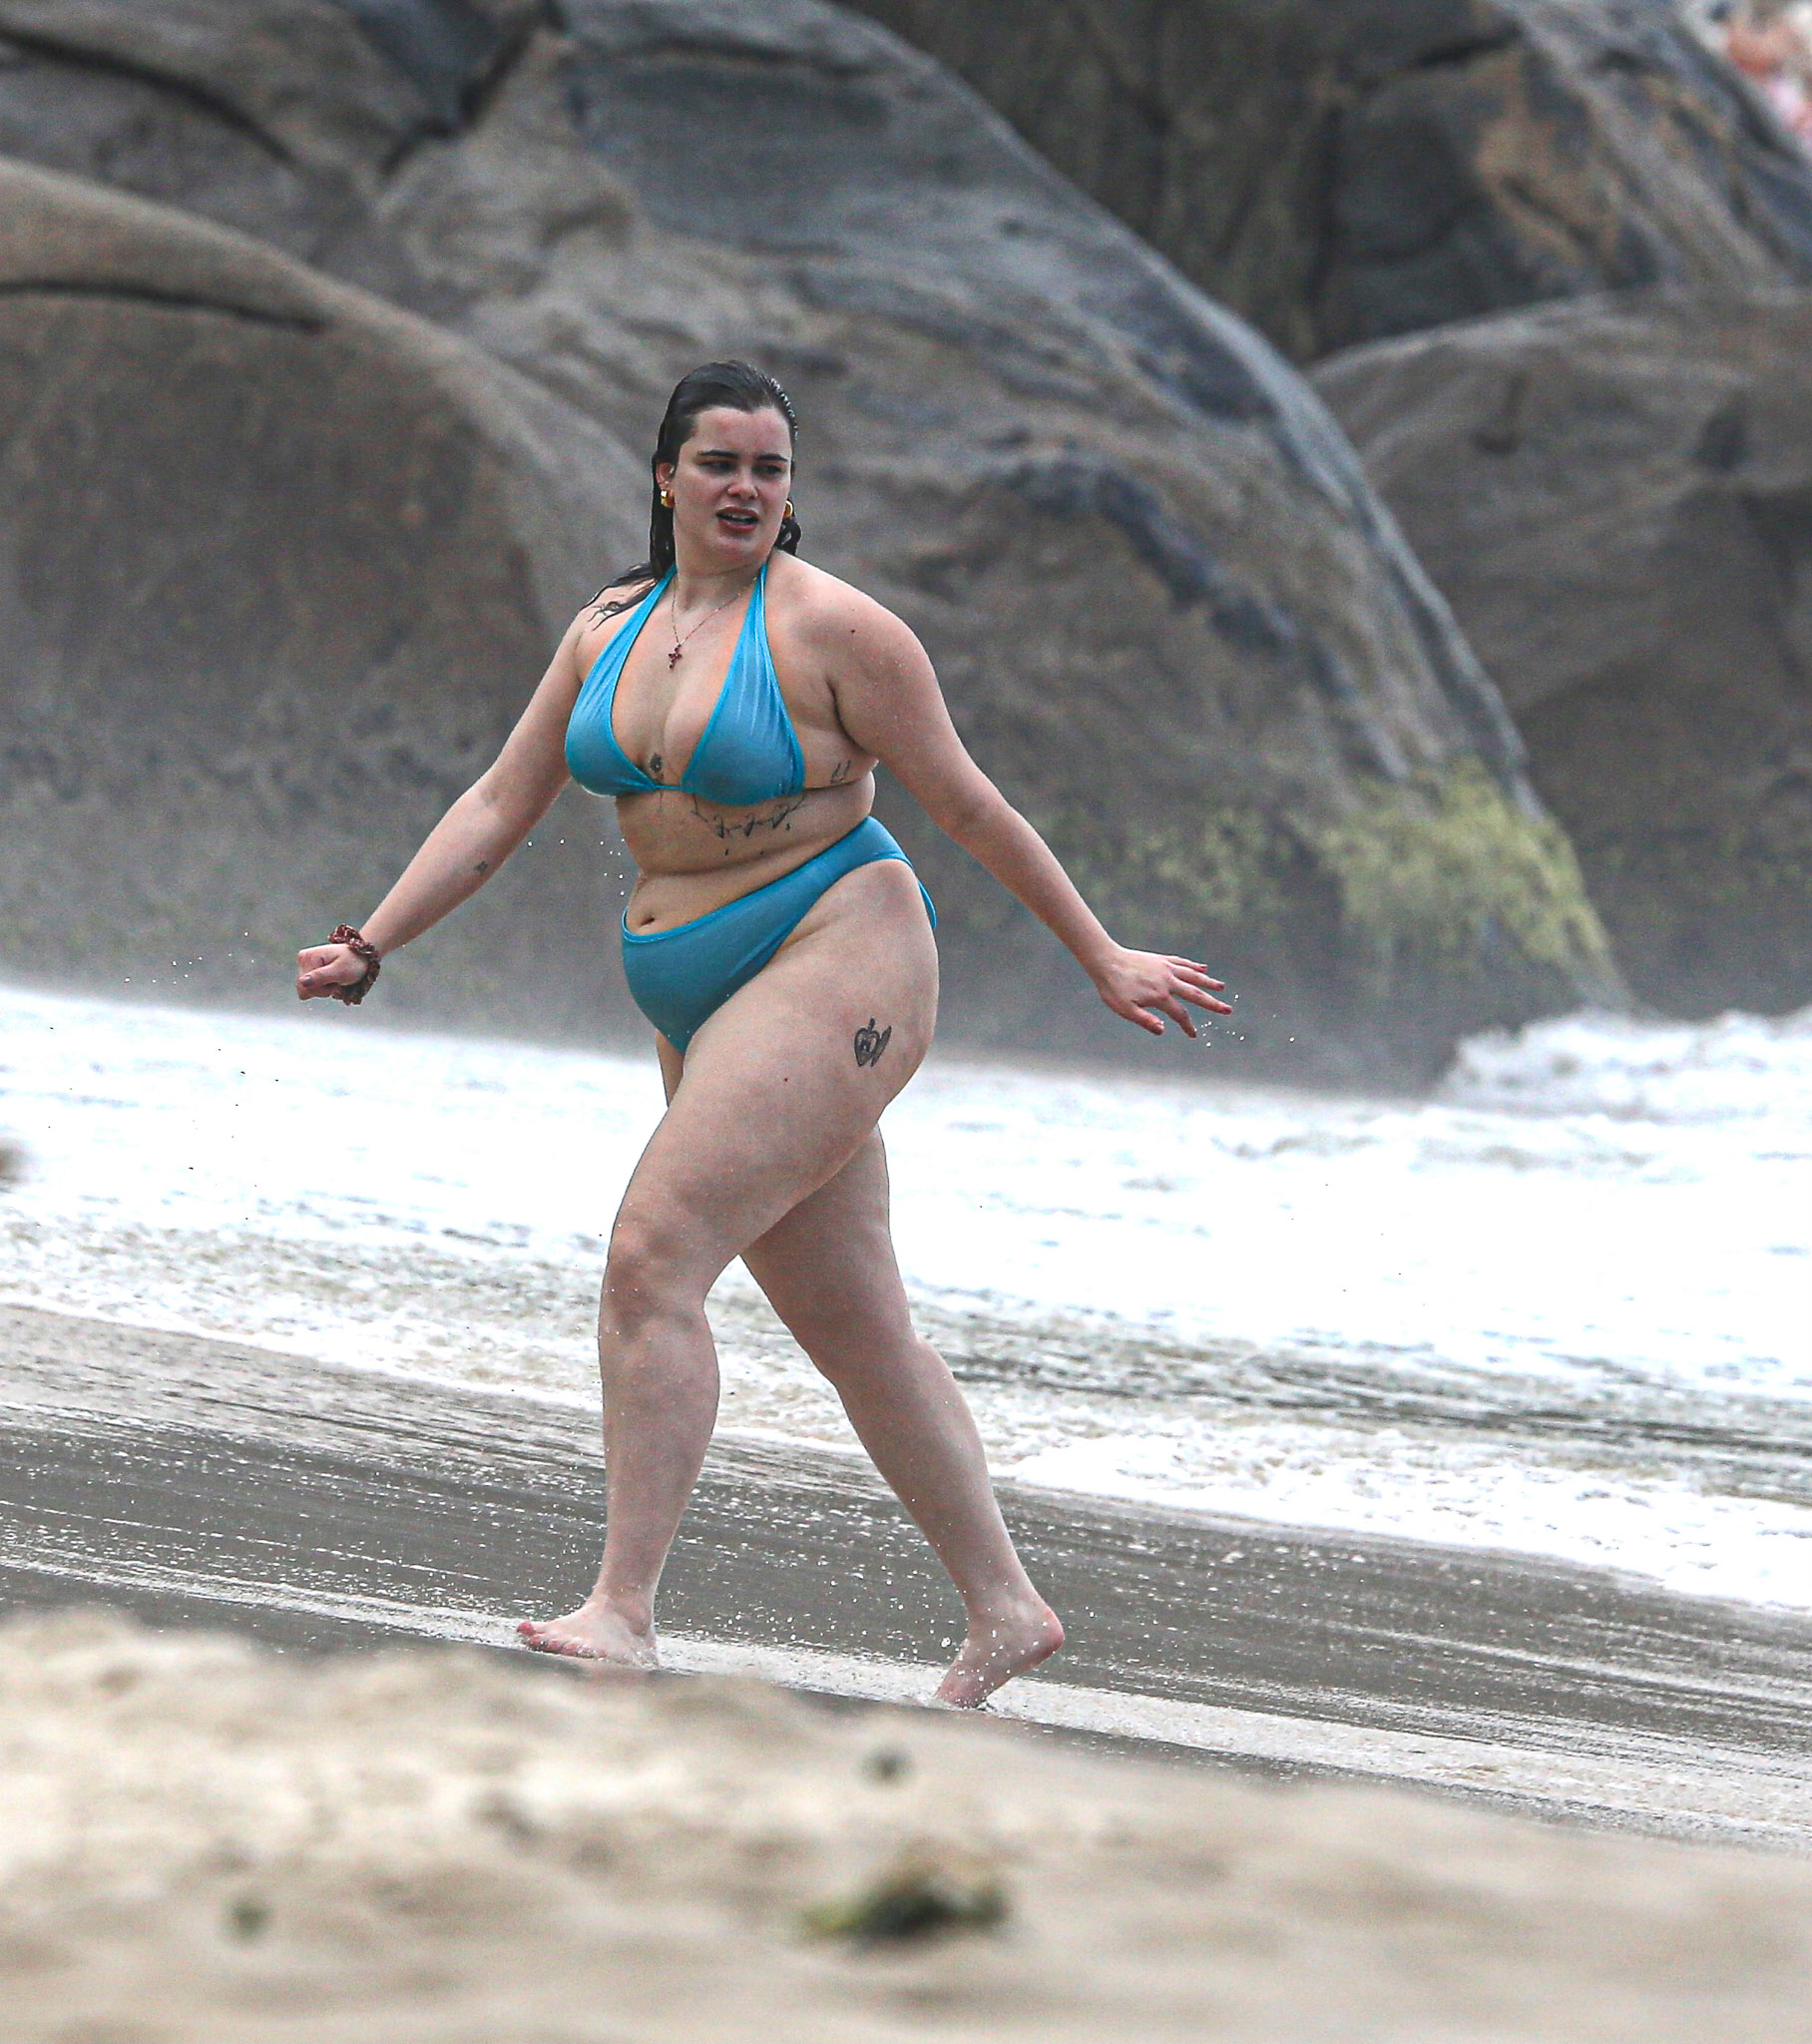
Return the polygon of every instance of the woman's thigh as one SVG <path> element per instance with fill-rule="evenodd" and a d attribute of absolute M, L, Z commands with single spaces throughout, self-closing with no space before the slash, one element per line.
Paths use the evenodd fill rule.
<path fill-rule="evenodd" d="M 631 1180 L 618 1226 L 656 1236 L 708 1279 L 845 1167 L 922 1060 L 936 1024 L 937 954 L 914 875 L 901 861 L 876 861 L 842 878 L 816 903 L 772 961 L 699 1027 L 674 1086 L 672 1055 L 662 1057 L 672 1088 L 669 1109 Z"/>
<path fill-rule="evenodd" d="M 798 1203 L 761 1238 L 742 1252 L 745 1265 L 776 1312 L 815 1363 L 831 1375 L 889 1354 L 914 1337 L 910 1310 L 891 1241 L 889 1184 L 884 1147 L 879 1131 L 874 1129 L 833 1177 Z"/>

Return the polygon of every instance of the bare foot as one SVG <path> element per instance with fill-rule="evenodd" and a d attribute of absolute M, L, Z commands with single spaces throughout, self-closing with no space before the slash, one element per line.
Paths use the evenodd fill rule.
<path fill-rule="evenodd" d="M 597 1599 L 589 1599 L 576 1612 L 552 1621 L 523 1620 L 516 1629 L 526 1645 L 539 1652 L 593 1661 L 636 1670 L 652 1670 L 660 1666 L 653 1625 L 637 1629 L 618 1611 Z"/>
<path fill-rule="evenodd" d="M 988 1619 L 973 1619 L 962 1648 L 937 1691 L 937 1701 L 957 1709 L 976 1709 L 1008 1681 L 1047 1660 L 1065 1644 L 1065 1629 L 1056 1614 L 1040 1601 Z"/>

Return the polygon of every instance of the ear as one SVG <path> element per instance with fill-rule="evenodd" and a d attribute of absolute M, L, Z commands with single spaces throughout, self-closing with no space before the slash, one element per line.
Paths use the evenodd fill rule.
<path fill-rule="evenodd" d="M 655 476 L 658 488 L 665 490 L 671 486 L 677 474 L 677 463 L 662 461 L 655 464 Z"/>

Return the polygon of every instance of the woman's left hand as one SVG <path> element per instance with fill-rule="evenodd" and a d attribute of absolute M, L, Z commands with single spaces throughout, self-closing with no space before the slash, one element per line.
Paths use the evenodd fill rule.
<path fill-rule="evenodd" d="M 1223 989 L 1223 983 L 1209 975 L 1204 964 L 1179 957 L 1135 951 L 1117 946 L 1106 962 L 1091 975 L 1103 1001 L 1118 1015 L 1156 1035 L 1164 1032 L 1163 1015 L 1174 1019 L 1190 1039 L 1199 1034 L 1191 1006 L 1217 1014 L 1231 1014 L 1231 1005 L 1216 997 Z"/>

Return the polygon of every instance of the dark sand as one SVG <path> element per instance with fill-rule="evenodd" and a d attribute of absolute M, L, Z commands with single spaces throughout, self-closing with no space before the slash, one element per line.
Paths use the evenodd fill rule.
<path fill-rule="evenodd" d="M 1072 1741 L 1284 1775 L 1393 1780 L 1574 1820 L 1801 1848 L 1812 1842 L 1812 1619 L 1671 1595 L 1628 1580 L 1530 1560 L 1102 1503 L 1007 1487 L 1003 1499 L 1034 1574 L 1065 1616 L 1073 1642 L 1058 1664 L 1002 1693 L 1001 1709 Z M 13 1611 L 102 1602 L 160 1625 L 226 1626 L 281 1648 L 311 1650 L 429 1637 L 505 1645 L 515 1617 L 567 1609 L 587 1585 L 601 1538 L 602 1478 L 591 1419 L 568 1408 L 358 1372 L 226 1343 L 0 1307 L 0 1596 Z M 959 1608 L 914 1531 L 862 1460 L 726 1441 L 713 1451 L 663 1590 L 667 1660 L 678 1669 L 759 1674 L 831 1696 L 925 1698 L 958 1631 Z"/>

